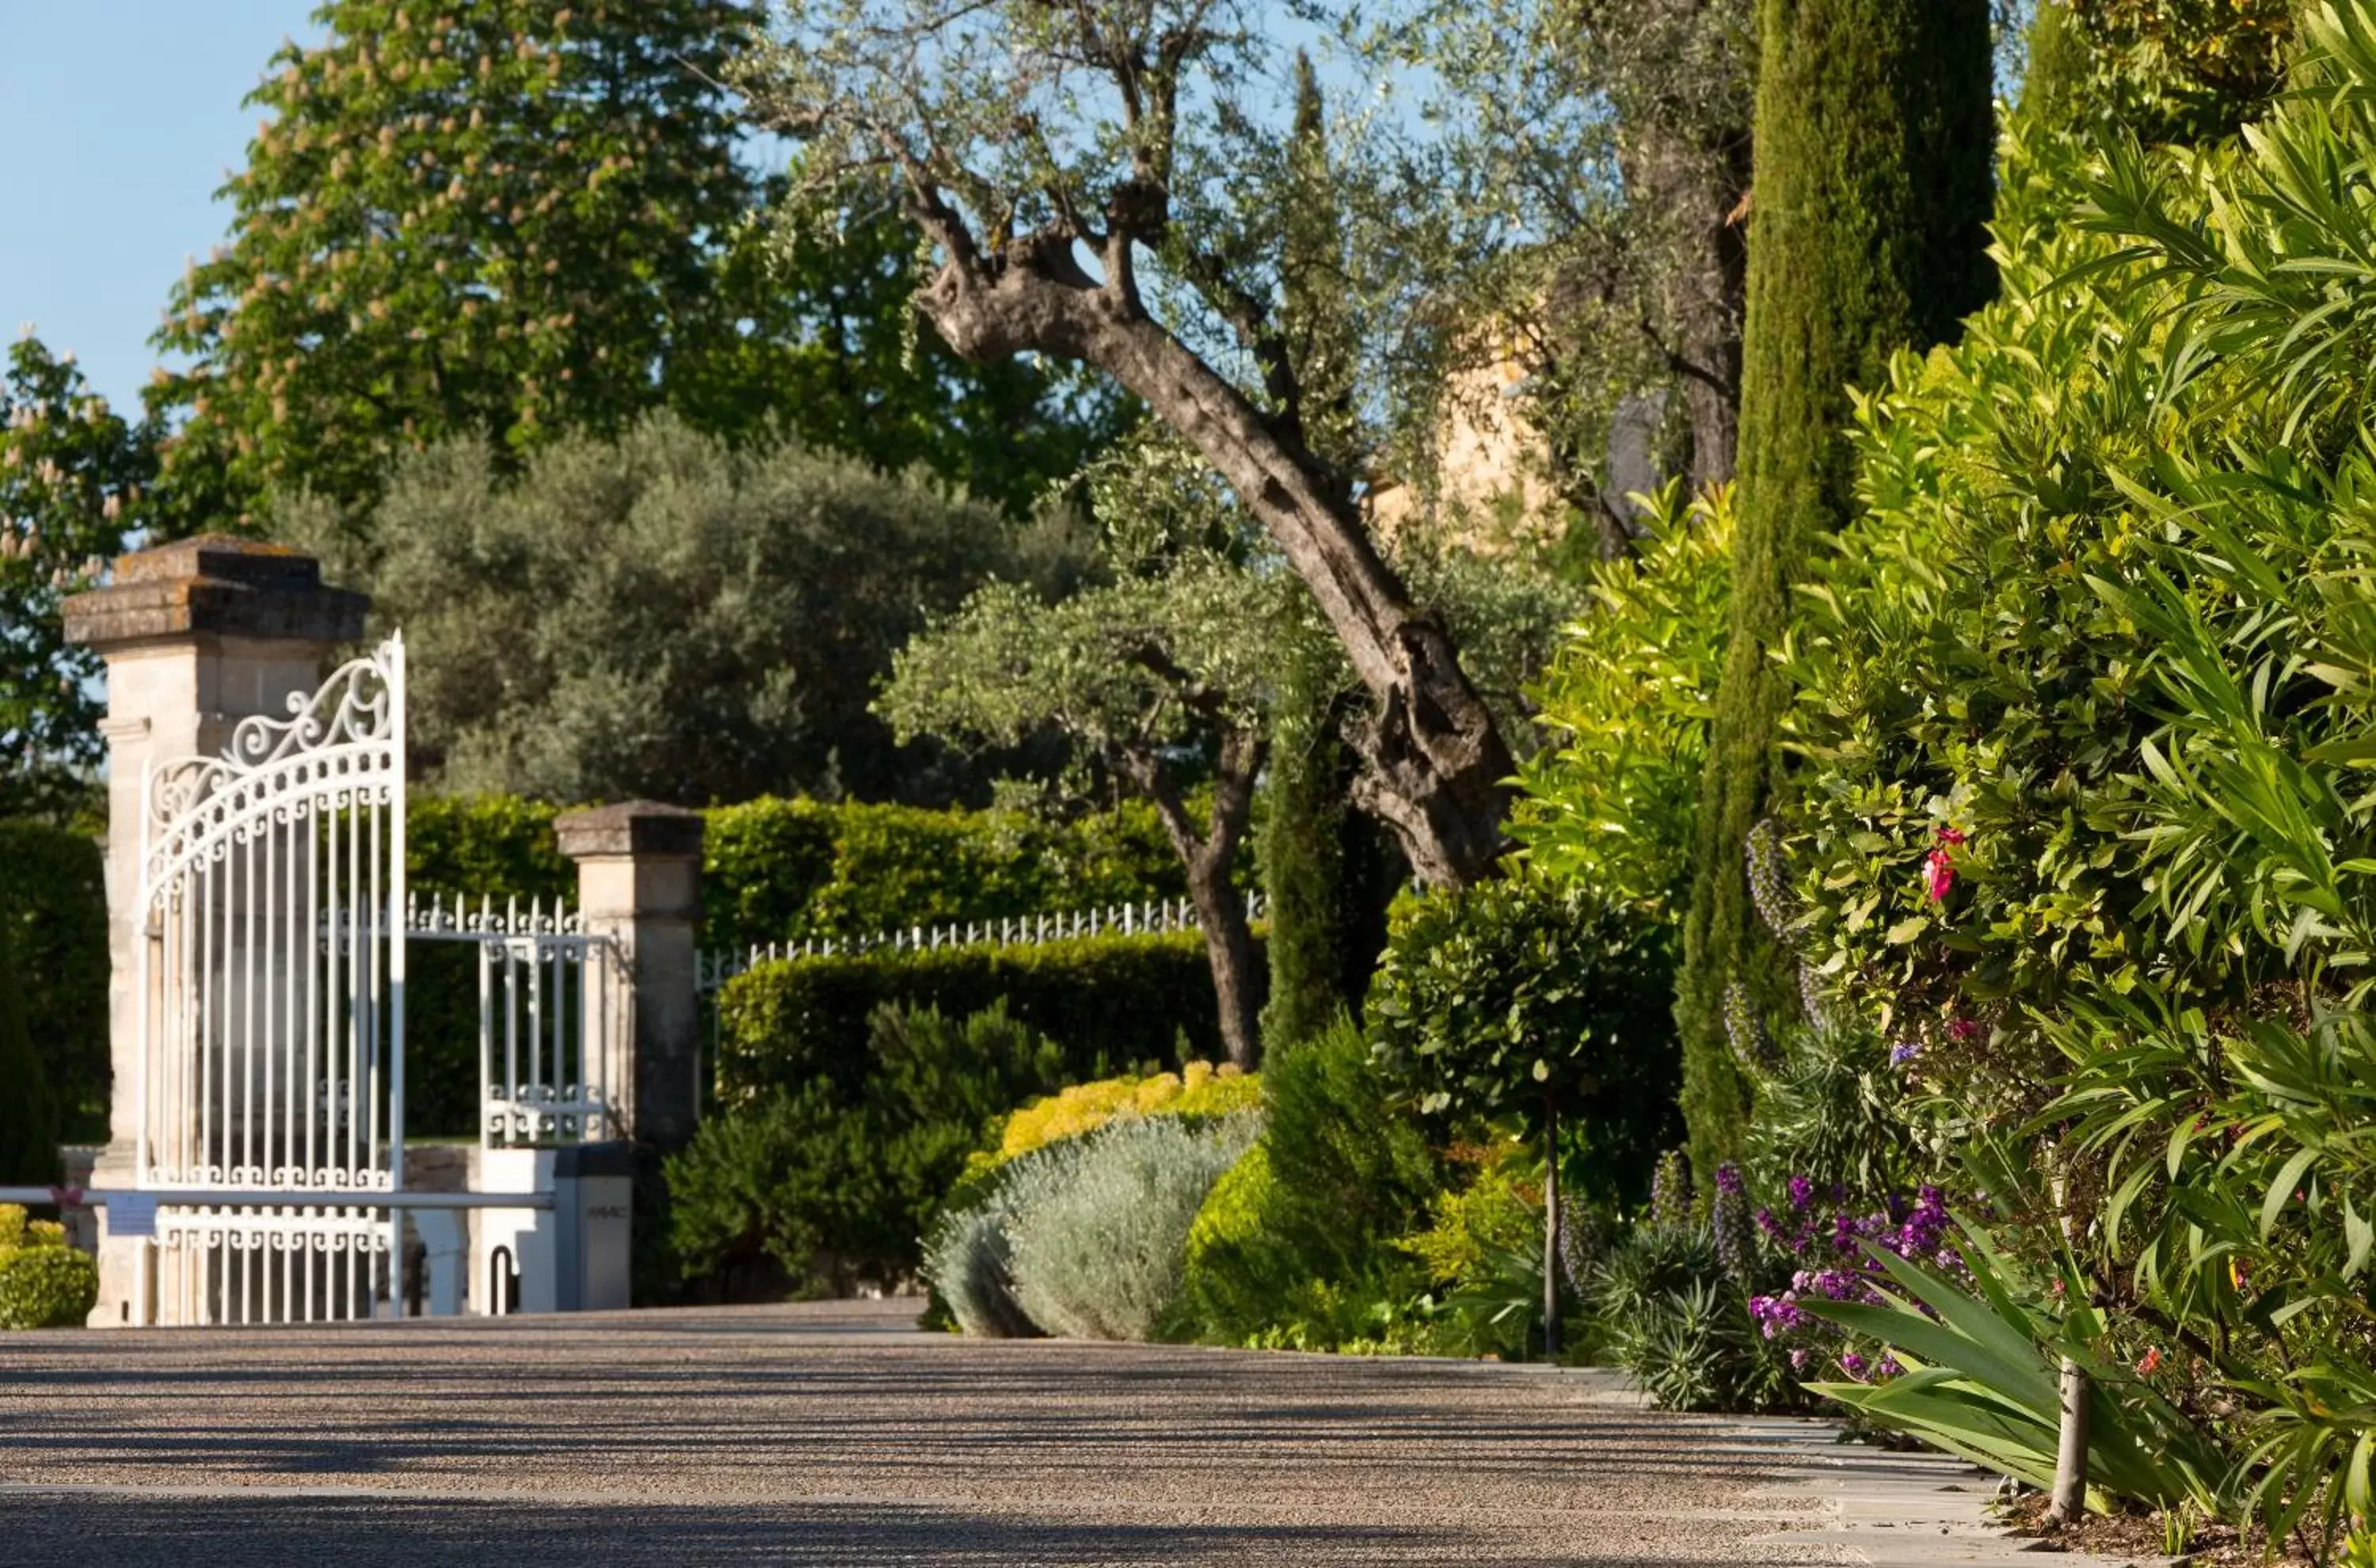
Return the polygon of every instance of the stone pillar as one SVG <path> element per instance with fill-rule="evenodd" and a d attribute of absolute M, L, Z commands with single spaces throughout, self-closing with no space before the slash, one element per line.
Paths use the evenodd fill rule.
<path fill-rule="evenodd" d="M 110 915 L 113 1091 L 110 1143 L 96 1160 L 89 1184 L 103 1187 L 131 1185 L 137 1154 L 137 1076 L 141 1058 L 134 983 L 133 905 L 138 891 L 142 784 L 150 764 L 221 752 L 238 721 L 255 715 L 286 716 L 289 698 L 315 691 L 331 648 L 361 638 L 369 600 L 362 595 L 324 586 L 315 559 L 288 547 L 208 535 L 124 556 L 114 563 L 110 586 L 69 598 L 63 606 L 66 637 L 99 652 L 106 666 L 109 819 L 105 870 Z M 141 1241 L 109 1243 L 102 1211 L 100 1230 L 101 1294 L 90 1323 L 101 1325 L 127 1322 Z"/>
<path fill-rule="evenodd" d="M 606 1080 L 629 1137 L 647 1150 L 667 1153 L 690 1140 L 697 1115 L 698 1029 L 695 962 L 704 819 L 699 813 L 649 802 L 634 802 L 563 814 L 553 824 L 561 852 L 579 865 L 579 901 L 588 932 L 613 937 L 627 966 L 631 1007 L 604 1044 Z"/>

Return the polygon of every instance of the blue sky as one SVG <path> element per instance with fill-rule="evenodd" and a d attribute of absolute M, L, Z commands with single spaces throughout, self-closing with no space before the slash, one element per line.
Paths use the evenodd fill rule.
<path fill-rule="evenodd" d="M 0 92 L 16 148 L 0 196 L 0 341 L 13 340 L 18 323 L 31 321 L 53 349 L 74 350 L 95 388 L 113 401 L 133 402 L 157 357 L 146 342 L 186 257 L 204 255 L 224 236 L 229 213 L 211 195 L 243 159 L 258 115 L 240 104 L 284 36 L 309 37 L 313 0 L 0 0 Z"/>

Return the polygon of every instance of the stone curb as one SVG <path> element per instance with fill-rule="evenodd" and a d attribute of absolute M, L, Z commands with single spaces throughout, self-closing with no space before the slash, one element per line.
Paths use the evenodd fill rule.
<path fill-rule="evenodd" d="M 2156 1557 L 2107 1557 L 2073 1552 L 2044 1541 L 2010 1535 L 1992 1516 L 1988 1506 L 1997 1490 L 1997 1478 L 1959 1459 L 1933 1453 L 1902 1453 L 1836 1442 L 1836 1428 L 1826 1422 L 1781 1419 L 1750 1419 L 1732 1428 L 1737 1436 L 1780 1449 L 1794 1476 L 1752 1491 L 1752 1498 L 1818 1503 L 1832 1522 L 1825 1527 L 1788 1530 L 1756 1538 L 1753 1544 L 1820 1547 L 1878 1568 L 1938 1568 L 1942 1565 L 2035 1563 L 2043 1553 L 2080 1568 L 2166 1568 L 2168 1560 Z"/>
<path fill-rule="evenodd" d="M 2081 1568 L 2173 1568 L 2173 1560 L 2154 1556 L 2108 1557 L 2073 1551 L 2043 1540 L 2011 1535 L 1989 1510 L 1999 1486 L 1998 1478 L 1958 1458 L 1932 1452 L 1896 1452 L 1841 1441 L 1836 1422 L 1804 1417 L 1677 1418 L 1680 1422 L 1700 1422 L 1713 1443 L 1758 1456 L 1758 1467 L 1780 1472 L 1782 1478 L 1746 1493 L 1748 1501 L 1820 1516 L 1824 1522 L 1756 1535 L 1744 1544 L 1820 1551 L 1826 1559 L 1885 1568 L 1941 1568 L 1944 1565 L 2036 1563 L 2044 1556 Z M 1543 1368 L 1538 1371 L 1572 1382 L 1583 1400 L 1649 1408 L 1647 1399 L 1613 1368 Z"/>

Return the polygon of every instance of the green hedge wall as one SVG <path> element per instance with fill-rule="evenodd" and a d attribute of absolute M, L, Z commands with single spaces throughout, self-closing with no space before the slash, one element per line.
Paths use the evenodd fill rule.
<path fill-rule="evenodd" d="M 1017 812 L 972 812 L 768 798 L 707 811 L 703 945 L 731 948 L 771 941 L 863 935 L 919 924 L 990 920 L 1093 906 L 1185 897 L 1183 875 L 1151 809 L 1139 803 L 1052 826 Z M 96 840 L 38 824 L 0 823 L 0 910 L 14 920 L 30 1034 L 43 1056 L 68 1142 L 104 1139 L 108 1099 L 108 951 L 102 855 Z M 410 885 L 422 896 L 575 899 L 576 870 L 555 848 L 551 823 L 566 808 L 509 796 L 438 796 L 416 791 L 408 802 Z M 408 952 L 409 1131 L 422 1137 L 475 1133 L 478 996 L 474 953 L 467 944 L 416 940 Z M 1094 1037 L 1132 1041 L 1117 1061 L 1170 1056 L 1173 1037 L 1169 1025 L 1143 1032 L 1100 1028 Z M 1194 1011 L 1181 1016 L 1199 1041 L 1214 1038 L 1209 980 L 1194 940 Z"/>
<path fill-rule="evenodd" d="M 915 925 L 995 920 L 1058 910 L 1186 897 L 1183 874 L 1151 808 L 1138 802 L 1057 825 L 1016 812 L 949 810 L 765 798 L 707 810 L 703 887 L 705 947 L 734 947 L 771 942 L 863 936 Z M 408 863 L 411 885 L 425 895 L 575 898 L 576 870 L 554 848 L 552 822 L 567 808 L 508 796 L 415 796 L 409 802 Z"/>
<path fill-rule="evenodd" d="M 1019 812 L 972 812 L 770 798 L 708 810 L 704 873 L 705 944 L 722 947 L 778 941 L 858 937 L 914 925 L 981 921 L 1186 896 L 1184 875 L 1151 807 L 1136 802 L 1066 823 L 1051 824 Z"/>
<path fill-rule="evenodd" d="M 881 1004 L 894 1002 L 961 1018 L 1004 1000 L 1009 1016 L 1059 1042 L 1068 1077 L 1086 1079 L 1149 1062 L 1176 1066 L 1184 1059 L 1215 1056 L 1220 1046 L 1213 983 L 1200 934 L 1190 932 L 1150 935 L 1102 935 L 1044 944 L 830 957 L 762 966 L 731 982 L 720 995 L 718 1084 L 723 1104 L 747 1103 L 776 1086 L 793 1088 L 821 1078 L 850 1090 L 864 1069 L 868 1016 Z"/>
<path fill-rule="evenodd" d="M 40 1057 L 59 1111 L 60 1134 L 66 1142 L 99 1142 L 106 1138 L 111 1075 L 109 1035 L 110 961 L 102 849 L 93 837 L 34 822 L 0 821 L 0 917 L 12 922 L 8 942 L 25 1011 L 28 1035 Z"/>

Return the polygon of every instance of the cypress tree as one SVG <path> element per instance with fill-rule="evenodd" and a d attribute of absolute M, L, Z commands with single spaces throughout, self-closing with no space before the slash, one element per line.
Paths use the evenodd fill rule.
<path fill-rule="evenodd" d="M 1261 1023 L 1265 1046 L 1288 1047 L 1317 1035 L 1359 1002 L 1384 939 L 1381 867 L 1391 860 L 1381 831 L 1348 802 L 1357 762 L 1341 736 L 1349 706 L 1335 648 L 1317 639 L 1279 672 L 1258 848 L 1269 908 L 1270 997 Z M 1349 327 L 1344 318 L 1341 237 L 1326 152 L 1324 101 L 1309 56 L 1298 53 L 1289 200 L 1285 205 L 1281 255 L 1283 348 L 1301 394 L 1302 438 L 1314 454 L 1344 474 L 1358 445 Z"/>
<path fill-rule="evenodd" d="M 1300 658 L 1282 673 L 1275 708 L 1258 849 L 1268 908 L 1270 988 L 1260 1028 L 1266 1050 L 1289 1047 L 1325 1030 L 1348 1000 L 1341 988 L 1343 923 L 1340 898 L 1346 881 L 1343 827 L 1348 812 L 1346 791 L 1348 757 L 1335 727 L 1328 683 L 1314 683 L 1311 658 Z"/>
<path fill-rule="evenodd" d="M 1750 1083 L 1739 1059 L 1750 1039 L 1797 1016 L 1795 965 L 1753 911 L 1744 864 L 1751 829 L 1775 810 L 1780 777 L 1776 729 L 1792 694 L 1771 660 L 1788 626 L 1792 585 L 1802 578 L 1815 541 L 1845 522 L 1853 503 L 1849 387 L 1879 386 L 1894 350 L 1944 342 L 1994 287 L 1986 250 L 1994 137 L 1989 0 L 1758 0 L 1761 68 L 1756 102 L 1731 635 L 1700 799 L 1695 878 L 1677 1006 L 1685 1049 L 1684 1109 L 1699 1174 L 1738 1153 L 1749 1113 Z"/>

